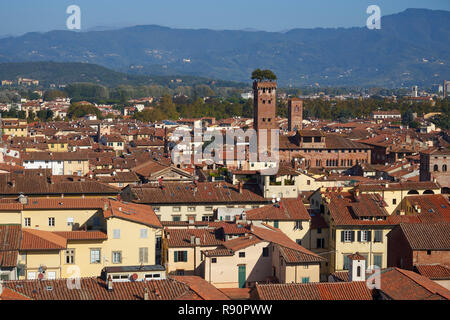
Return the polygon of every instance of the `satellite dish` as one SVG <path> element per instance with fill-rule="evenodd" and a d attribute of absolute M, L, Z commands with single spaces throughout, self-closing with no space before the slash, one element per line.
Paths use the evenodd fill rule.
<path fill-rule="evenodd" d="M 275 197 L 273 200 L 272 198 L 272 203 L 275 203 L 276 202 Z"/>
<path fill-rule="evenodd" d="M 280 201 L 280 197 L 279 197 L 276 199 L 278 203 Z"/>
<path fill-rule="evenodd" d="M 132 276 L 132 280 L 135 281 L 138 279 L 138 274 L 134 273 Z"/>

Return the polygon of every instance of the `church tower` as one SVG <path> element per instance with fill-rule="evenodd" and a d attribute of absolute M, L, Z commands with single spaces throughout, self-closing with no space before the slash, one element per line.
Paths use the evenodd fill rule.
<path fill-rule="evenodd" d="M 288 130 L 291 131 L 297 130 L 297 131 L 302 129 L 303 113 L 303 100 L 302 100 L 298 98 L 291 98 L 288 102 Z"/>

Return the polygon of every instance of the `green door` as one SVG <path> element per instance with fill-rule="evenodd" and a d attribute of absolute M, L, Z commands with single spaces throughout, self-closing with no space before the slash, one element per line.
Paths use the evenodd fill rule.
<path fill-rule="evenodd" d="M 246 266 L 244 265 L 240 266 L 238 266 L 238 270 L 239 284 L 239 288 L 245 288 L 246 278 Z"/>

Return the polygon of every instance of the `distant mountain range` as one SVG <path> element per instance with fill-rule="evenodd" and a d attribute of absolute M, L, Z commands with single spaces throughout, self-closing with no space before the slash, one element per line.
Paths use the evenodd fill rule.
<path fill-rule="evenodd" d="M 294 29 L 287 32 L 239 31 L 218 31 L 203 29 L 175 29 L 153 25 L 131 27 L 115 30 L 81 32 L 55 31 L 44 33 L 29 33 L 19 37 L 0 38 L 0 62 L 50 61 L 61 62 L 83 62 L 101 65 L 118 71 L 140 75 L 162 75 L 181 74 L 236 81 L 248 81 L 252 70 L 256 68 L 270 68 L 278 75 L 280 85 L 302 86 L 318 84 L 322 86 L 371 86 L 398 87 L 415 85 L 426 86 L 450 79 L 450 12 L 421 9 L 409 9 L 400 13 L 382 17 L 380 30 L 369 30 L 365 27 L 339 28 Z"/>
<path fill-rule="evenodd" d="M 149 76 L 128 74 L 111 70 L 102 66 L 87 63 L 55 62 L 23 62 L 21 63 L 0 63 L 0 80 L 15 80 L 20 77 L 29 78 L 39 80 L 42 85 L 47 86 L 51 84 L 59 85 L 80 82 L 85 82 L 94 83 L 111 87 L 115 87 L 119 85 L 132 85 L 136 86 L 143 85 L 159 85 L 167 87 L 174 87 L 182 85 L 187 85 L 192 86 L 205 84 L 216 87 L 246 87 L 245 83 L 208 79 L 208 78 L 186 75 L 161 76 L 157 75 Z"/>

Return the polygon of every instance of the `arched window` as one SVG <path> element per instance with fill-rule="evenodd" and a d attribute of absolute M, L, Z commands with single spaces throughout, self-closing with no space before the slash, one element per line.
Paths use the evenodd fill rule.
<path fill-rule="evenodd" d="M 434 169 L 433 169 L 435 172 L 438 171 L 438 165 L 434 165 Z"/>
<path fill-rule="evenodd" d="M 442 171 L 445 172 L 447 171 L 447 166 L 445 163 L 442 167 Z"/>
<path fill-rule="evenodd" d="M 296 105 L 295 110 L 296 113 L 299 112 L 299 107 L 297 106 Z"/>
<path fill-rule="evenodd" d="M 406 194 L 418 194 L 420 193 L 416 190 L 411 190 Z"/>

